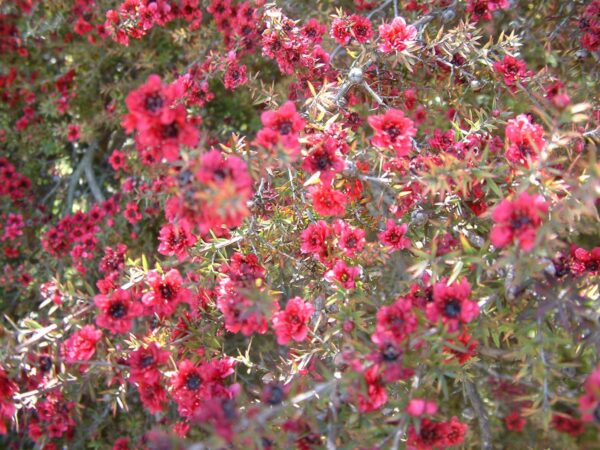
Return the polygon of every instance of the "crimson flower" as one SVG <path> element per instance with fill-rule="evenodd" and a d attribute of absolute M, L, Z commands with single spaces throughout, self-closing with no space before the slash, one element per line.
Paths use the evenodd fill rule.
<path fill-rule="evenodd" d="M 396 224 L 393 219 L 389 219 L 386 224 L 386 229 L 380 233 L 378 236 L 381 243 L 390 248 L 391 252 L 409 247 L 411 245 L 411 241 L 405 235 L 408 228 L 408 224 Z"/>
<path fill-rule="evenodd" d="M 160 374 L 158 367 L 166 362 L 170 354 L 169 352 L 160 348 L 156 343 L 152 342 L 146 347 L 141 347 L 137 350 L 131 352 L 127 360 L 130 370 L 130 380 L 137 383 L 154 384 L 158 382 L 160 378 Z"/>
<path fill-rule="evenodd" d="M 383 148 L 392 147 L 396 152 L 397 156 L 406 156 L 411 151 L 412 147 L 411 139 L 416 136 L 416 130 L 412 120 L 406 117 L 402 111 L 394 109 L 389 109 L 382 115 L 368 116 L 368 121 L 370 125 L 376 133 L 372 139 L 372 144 L 377 147 Z"/>
<path fill-rule="evenodd" d="M 94 300 L 96 305 L 102 312 L 96 319 L 96 324 L 101 327 L 108 329 L 115 334 L 122 333 L 126 333 L 131 330 L 134 318 L 142 315 L 143 311 L 142 305 L 136 301 L 132 300 L 130 292 L 119 288 L 114 291 L 109 295 L 100 294 L 96 296 Z"/>
<path fill-rule="evenodd" d="M 538 229 L 542 222 L 543 217 L 548 213 L 548 203 L 544 201 L 543 197 L 539 195 L 533 196 L 524 191 L 515 199 L 511 201 L 506 199 L 502 200 L 492 213 L 492 218 L 495 223 L 491 231 L 490 237 L 492 243 L 495 247 L 502 248 L 507 246 L 514 241 L 518 241 L 521 248 L 526 251 L 532 250 L 534 245 Z"/>
<path fill-rule="evenodd" d="M 86 325 L 74 333 L 67 339 L 63 343 L 61 347 L 61 353 L 63 358 L 66 363 L 75 363 L 90 360 L 96 351 L 96 344 L 102 339 L 102 331 L 91 325 Z M 79 370 L 83 371 L 86 369 L 86 366 L 82 365 Z"/>
<path fill-rule="evenodd" d="M 191 299 L 191 292 L 187 289 L 182 287 L 183 279 L 177 269 L 170 269 L 164 276 L 155 271 L 150 271 L 147 275 L 147 281 L 151 289 L 142 298 L 142 303 L 148 307 L 152 307 L 155 312 L 162 316 L 169 316 L 174 313 L 179 303 L 184 302 L 189 302 Z"/>
<path fill-rule="evenodd" d="M 460 282 L 456 282 L 447 286 L 447 279 L 443 279 L 433 286 L 433 302 L 426 305 L 426 316 L 432 322 L 436 322 L 441 318 L 442 322 L 447 328 L 451 332 L 457 331 L 460 325 L 470 322 L 479 315 L 479 307 L 477 303 L 469 300 L 471 292 L 471 287 L 467 280 L 463 278 Z"/>
<path fill-rule="evenodd" d="M 279 345 L 286 345 L 292 340 L 300 343 L 306 339 L 309 329 L 307 325 L 308 322 L 314 312 L 314 308 L 312 304 L 305 302 L 301 297 L 295 297 L 288 300 L 285 309 L 274 314 L 272 320 L 272 324 L 277 336 L 277 341 Z"/>
<path fill-rule="evenodd" d="M 330 186 L 324 185 L 317 186 L 313 186 L 309 191 L 309 198 L 312 199 L 314 211 L 323 216 L 343 216 L 345 213 L 345 208 L 347 200 L 346 196 L 341 192 L 331 188 Z"/>
<path fill-rule="evenodd" d="M 414 44 L 417 33 L 417 31 L 415 27 L 411 25 L 406 25 L 406 21 L 401 17 L 397 17 L 389 24 L 383 24 L 379 26 L 379 33 L 381 42 L 379 46 L 379 50 L 384 53 L 388 53 L 394 51 L 403 51 L 413 44 Z"/>
<path fill-rule="evenodd" d="M 342 260 L 337 260 L 332 269 L 327 272 L 324 277 L 326 281 L 332 282 L 336 282 L 340 284 L 344 289 L 351 289 L 355 287 L 355 279 L 362 274 L 362 269 L 359 267 L 353 267 L 347 266 L 346 262 Z"/>

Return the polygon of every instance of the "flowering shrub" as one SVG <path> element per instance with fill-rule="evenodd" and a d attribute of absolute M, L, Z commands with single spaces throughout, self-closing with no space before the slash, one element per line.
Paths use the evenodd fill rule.
<path fill-rule="evenodd" d="M 596 448 L 600 435 L 600 166 L 597 161 L 600 138 L 600 1 L 520 2 L 505 0 L 373 0 L 298 2 L 251 0 L 18 0 L 0 3 L 0 337 L 0 447 L 47 449 L 285 449 Z"/>

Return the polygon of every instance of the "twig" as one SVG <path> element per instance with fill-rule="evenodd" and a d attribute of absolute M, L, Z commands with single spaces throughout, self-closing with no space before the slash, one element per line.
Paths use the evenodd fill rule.
<path fill-rule="evenodd" d="M 100 203 L 106 201 L 99 186 L 95 178 L 92 167 L 92 162 L 94 154 L 98 147 L 97 141 L 92 141 L 89 146 L 87 151 L 82 160 L 83 167 L 88 184 L 96 202 Z"/>
<path fill-rule="evenodd" d="M 478 419 L 479 427 L 481 438 L 481 450 L 493 450 L 492 437 L 489 424 L 489 419 L 484 405 L 474 383 L 470 381 L 466 381 L 463 383 L 466 394 L 474 409 Z"/>

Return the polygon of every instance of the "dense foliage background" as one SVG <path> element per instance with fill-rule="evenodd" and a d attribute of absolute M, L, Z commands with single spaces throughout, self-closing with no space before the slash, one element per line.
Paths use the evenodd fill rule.
<path fill-rule="evenodd" d="M 600 136 L 600 1 L 432 0 L 277 1 L 193 0 L 11 0 L 0 3 L 0 164 L 0 447 L 13 449 L 112 448 L 394 449 L 469 448 L 497 449 L 600 448 L 600 308 L 598 286 L 600 263 L 600 166 L 597 159 Z"/>

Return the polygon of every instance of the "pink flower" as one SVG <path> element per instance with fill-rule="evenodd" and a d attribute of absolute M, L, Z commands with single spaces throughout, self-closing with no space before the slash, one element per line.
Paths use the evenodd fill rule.
<path fill-rule="evenodd" d="M 351 267 L 346 265 L 345 261 L 339 259 L 335 264 L 332 269 L 327 272 L 324 277 L 326 281 L 332 282 L 336 282 L 340 284 L 344 289 L 351 289 L 355 287 L 355 279 L 362 274 L 362 269 L 359 267 Z"/>
<path fill-rule="evenodd" d="M 329 186 L 323 185 L 313 186 L 309 191 L 309 198 L 312 199 L 314 211 L 323 216 L 341 216 L 345 215 L 345 208 L 347 200 L 346 196 L 341 192 L 333 189 Z"/>
<path fill-rule="evenodd" d="M 364 413 L 376 411 L 386 403 L 388 398 L 386 389 L 382 382 L 379 372 L 379 366 L 374 364 L 364 372 L 364 385 L 366 388 L 366 393 L 363 389 L 357 393 L 358 407 L 359 411 Z"/>
<path fill-rule="evenodd" d="M 369 116 L 367 120 L 376 133 L 372 139 L 372 145 L 382 148 L 391 147 L 396 151 L 397 156 L 405 156 L 411 151 L 412 147 L 411 139 L 416 136 L 416 129 L 414 126 L 413 121 L 405 117 L 402 111 L 394 109 L 389 109 L 382 115 Z"/>
<path fill-rule="evenodd" d="M 365 232 L 363 229 L 351 226 L 342 220 L 338 220 L 333 223 L 333 228 L 338 238 L 337 244 L 343 251 L 344 255 L 351 258 L 364 249 L 365 243 Z"/>
<path fill-rule="evenodd" d="M 283 147 L 295 155 L 300 149 L 298 141 L 299 133 L 303 130 L 306 123 L 297 111 L 294 102 L 288 101 L 277 110 L 273 111 L 266 111 L 262 113 L 261 120 L 264 127 L 257 136 L 257 140 L 262 144 L 269 142 L 273 140 L 273 136 L 277 135 L 278 140 L 282 143 Z M 269 134 L 268 140 L 265 136 L 260 135 L 265 133 Z"/>
<path fill-rule="evenodd" d="M 108 329 L 115 334 L 122 333 L 126 333 L 131 330 L 134 318 L 142 315 L 143 311 L 142 305 L 136 301 L 132 300 L 130 292 L 119 288 L 109 295 L 100 294 L 94 298 L 95 304 L 102 312 L 96 319 L 96 324 L 101 327 Z"/>
<path fill-rule="evenodd" d="M 418 398 L 412 398 L 409 402 L 406 408 L 406 413 L 413 417 L 418 417 L 424 415 L 434 415 L 438 409 L 437 402 Z"/>
<path fill-rule="evenodd" d="M 102 339 L 102 331 L 91 325 L 86 325 L 71 335 L 61 346 L 61 353 L 63 358 L 66 363 L 73 363 L 90 360 L 95 353 L 96 349 L 96 344 Z M 81 365 L 79 370 L 84 371 L 86 367 Z"/>
<path fill-rule="evenodd" d="M 594 371 L 588 376 L 584 384 L 585 392 L 579 399 L 579 408 L 581 412 L 583 422 L 593 422 L 600 428 L 600 365 L 598 365 Z"/>
<path fill-rule="evenodd" d="M 532 123 L 531 119 L 528 115 L 522 114 L 513 119 L 508 121 L 505 133 L 508 141 L 510 145 L 506 153 L 506 157 L 510 162 L 524 164 L 526 167 L 528 159 L 537 160 L 540 152 L 545 147 L 544 130 L 540 125 Z"/>
<path fill-rule="evenodd" d="M 511 201 L 506 199 L 502 200 L 492 213 L 492 218 L 495 223 L 491 231 L 490 237 L 493 245 L 499 248 L 505 247 L 517 239 L 521 248 L 526 251 L 532 250 L 535 242 L 537 231 L 542 222 L 543 216 L 547 214 L 548 210 L 548 205 L 540 195 L 532 196 L 524 191 L 520 196 Z"/>
<path fill-rule="evenodd" d="M 156 343 L 152 342 L 146 347 L 141 347 L 137 350 L 131 352 L 128 358 L 127 362 L 130 368 L 130 380 L 137 383 L 154 384 L 158 382 L 160 378 L 160 374 L 158 367 L 166 363 L 170 354 L 169 352 L 160 348 Z"/>
<path fill-rule="evenodd" d="M 272 320 L 273 327 L 276 333 L 278 345 L 287 345 L 292 339 L 297 342 L 301 342 L 305 340 L 309 330 L 307 324 L 314 312 L 314 308 L 312 304 L 305 302 L 301 297 L 295 297 L 289 300 L 284 310 L 274 314 Z"/>
<path fill-rule="evenodd" d="M 426 316 L 430 321 L 435 323 L 441 318 L 442 322 L 447 328 L 449 332 L 457 331 L 460 325 L 470 322 L 476 318 L 479 314 L 479 307 L 477 303 L 470 300 L 471 287 L 467 280 L 463 278 L 460 282 L 456 282 L 448 286 L 447 279 L 443 279 L 433 286 L 433 302 L 426 305 Z"/>
<path fill-rule="evenodd" d="M 155 312 L 162 316 L 169 316 L 174 313 L 179 303 L 184 302 L 189 302 L 191 299 L 191 292 L 187 289 L 182 287 L 183 280 L 178 270 L 172 268 L 164 276 L 155 271 L 150 271 L 147 275 L 147 281 L 151 289 L 142 298 L 142 303 L 148 307 L 152 307 Z"/>
<path fill-rule="evenodd" d="M 188 250 L 196 243 L 197 239 L 191 232 L 192 227 L 188 220 L 182 218 L 177 224 L 168 224 L 162 227 L 159 234 L 159 238 L 160 244 L 157 251 L 161 254 L 171 256 L 177 256 L 180 262 L 187 257 Z"/>
<path fill-rule="evenodd" d="M 498 9 L 507 9 L 509 6 L 509 0 L 467 0 L 467 11 L 473 15 L 471 17 L 472 21 L 477 22 L 482 19 L 485 20 L 492 20 L 492 12 Z"/>
<path fill-rule="evenodd" d="M 379 26 L 379 31 L 381 43 L 379 46 L 379 50 L 384 53 L 388 53 L 394 51 L 402 51 L 414 44 L 417 33 L 416 27 L 409 25 L 407 26 L 403 17 L 397 17 L 389 24 L 383 24 Z"/>
<path fill-rule="evenodd" d="M 405 234 L 408 228 L 408 224 L 396 224 L 393 219 L 389 219 L 386 225 L 386 229 L 378 235 L 380 242 L 386 246 L 390 247 L 390 251 L 407 248 L 411 245 L 410 239 L 406 238 Z"/>
<path fill-rule="evenodd" d="M 381 307 L 377 313 L 376 317 L 377 321 L 375 331 L 372 336 L 372 341 L 383 348 L 390 343 L 396 347 L 416 330 L 417 326 L 417 318 L 412 309 L 412 301 L 400 296 L 392 305 Z"/>
<path fill-rule="evenodd" d="M 79 140 L 80 136 L 80 127 L 77 125 L 73 124 L 69 124 L 68 127 L 68 132 L 67 136 L 69 141 L 72 142 Z"/>
<path fill-rule="evenodd" d="M 517 84 L 522 82 L 533 75 L 533 72 L 528 70 L 525 61 L 514 57 L 510 55 L 505 55 L 502 61 L 498 61 L 493 64 L 493 67 L 496 72 L 503 76 L 504 82 L 507 86 L 514 88 Z"/>
<path fill-rule="evenodd" d="M 302 232 L 301 237 L 302 242 L 301 249 L 302 253 L 307 253 L 317 255 L 325 254 L 327 250 L 327 240 L 331 233 L 329 226 L 324 220 L 320 220 L 312 224 L 311 224 Z"/>

